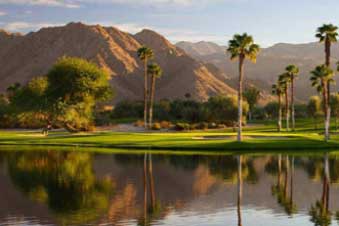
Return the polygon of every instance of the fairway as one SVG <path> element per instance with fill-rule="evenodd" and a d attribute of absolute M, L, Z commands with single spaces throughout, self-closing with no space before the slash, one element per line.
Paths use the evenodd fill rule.
<path fill-rule="evenodd" d="M 321 130 L 314 131 L 311 120 L 298 121 L 298 129 L 294 132 L 276 132 L 274 122 L 268 122 L 250 126 L 246 128 L 243 135 L 244 141 L 240 143 L 236 141 L 236 133 L 229 129 L 214 131 L 169 132 L 157 132 L 133 133 L 111 132 L 100 132 L 72 134 L 67 132 L 52 132 L 46 137 L 41 135 L 40 131 L 0 131 L 0 145 L 32 145 L 65 146 L 92 147 L 104 148 L 137 149 L 191 151 L 254 151 L 277 150 L 287 151 L 290 150 L 323 150 L 327 151 L 332 150 L 339 149 L 339 136 L 333 130 L 330 142 L 325 142 Z"/>

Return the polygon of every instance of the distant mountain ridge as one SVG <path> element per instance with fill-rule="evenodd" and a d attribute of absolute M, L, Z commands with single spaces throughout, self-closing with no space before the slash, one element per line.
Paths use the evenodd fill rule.
<path fill-rule="evenodd" d="M 105 68 L 111 74 L 111 83 L 117 94 L 115 101 L 126 100 L 143 100 L 143 88 L 142 84 L 143 78 L 143 65 L 137 56 L 137 49 L 144 45 L 154 49 L 155 59 L 163 69 L 164 73 L 157 83 L 157 99 L 166 99 L 184 98 L 186 93 L 190 93 L 193 99 L 204 101 L 210 96 L 221 94 L 233 94 L 237 92 L 227 84 L 228 76 L 215 66 L 202 63 L 192 58 L 179 48 L 169 42 L 166 38 L 151 30 L 144 30 L 134 35 L 119 30 L 113 27 L 105 27 L 98 25 L 87 25 L 80 23 L 71 23 L 66 26 L 43 28 L 37 32 L 32 32 L 26 35 L 14 34 L 1 30 L 0 35 L 0 92 L 4 92 L 8 86 L 16 82 L 25 83 L 36 76 L 45 75 L 57 59 L 65 55 L 84 58 L 95 62 L 101 67 Z"/>
<path fill-rule="evenodd" d="M 323 44 L 314 42 L 315 43 L 297 44 L 278 43 L 271 47 L 262 49 L 258 56 L 257 63 L 254 64 L 247 62 L 245 69 L 245 78 L 250 82 L 251 80 L 257 84 L 262 84 L 266 92 L 270 92 L 270 86 L 276 81 L 279 74 L 283 73 L 286 66 L 290 64 L 296 64 L 300 69 L 300 75 L 296 82 L 296 97 L 301 101 L 306 102 L 311 95 L 315 95 L 316 91 L 311 87 L 311 83 L 309 81 L 310 75 L 310 71 L 314 69 L 317 65 L 324 63 L 324 48 Z M 226 47 L 222 46 L 216 49 L 217 44 L 208 42 L 201 46 L 201 43 L 179 42 L 176 45 L 194 58 L 204 63 L 210 63 L 215 65 L 215 66 L 233 79 L 237 77 L 237 62 L 232 62 L 226 54 Z M 332 68 L 337 69 L 335 64 L 339 58 L 339 44 L 334 44 L 332 47 Z M 332 90 L 337 92 L 338 88 L 333 87 Z M 337 84 L 339 81 L 339 76 L 336 76 Z M 209 51 L 213 48 L 213 52 Z"/>

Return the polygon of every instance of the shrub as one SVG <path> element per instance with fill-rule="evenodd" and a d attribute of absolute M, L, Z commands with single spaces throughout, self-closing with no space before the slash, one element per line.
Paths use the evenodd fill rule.
<path fill-rule="evenodd" d="M 172 126 L 171 122 L 167 121 L 161 121 L 160 124 L 161 128 L 166 129 L 170 129 Z"/>
<path fill-rule="evenodd" d="M 139 120 L 135 122 L 134 125 L 134 126 L 139 127 L 144 127 L 144 121 Z"/>
<path fill-rule="evenodd" d="M 190 125 L 187 123 L 177 123 L 175 126 L 175 130 L 178 131 L 182 131 L 189 130 L 190 129 Z"/>
<path fill-rule="evenodd" d="M 154 123 L 153 122 L 152 129 L 153 130 L 160 130 L 162 128 L 160 124 L 161 123 L 156 123 L 158 122 Z"/>

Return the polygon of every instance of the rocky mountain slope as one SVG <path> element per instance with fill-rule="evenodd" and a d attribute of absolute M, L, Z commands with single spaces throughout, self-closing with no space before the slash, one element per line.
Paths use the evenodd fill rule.
<path fill-rule="evenodd" d="M 280 43 L 268 48 L 262 49 L 258 57 L 256 64 L 246 63 L 245 71 L 247 79 L 258 85 L 259 84 L 267 91 L 269 91 L 271 84 L 277 80 L 278 75 L 282 73 L 288 64 L 296 64 L 300 69 L 300 75 L 296 83 L 296 95 L 299 100 L 304 101 L 308 100 L 309 96 L 316 94 L 309 81 L 311 71 L 318 65 L 324 63 L 324 50 L 323 44 L 318 43 L 298 44 L 290 44 Z M 194 58 L 201 61 L 201 62 L 214 64 L 221 70 L 232 78 L 237 77 L 237 62 L 229 60 L 225 53 L 227 47 L 223 46 L 218 46 L 217 44 L 208 42 L 200 43 L 181 42 L 176 45 L 185 51 Z M 336 68 L 335 63 L 339 58 L 339 45 L 333 45 L 332 54 L 333 69 Z M 338 88 L 333 87 L 332 91 L 338 91 Z M 338 75 L 336 79 L 338 83 L 339 81 Z"/>
<path fill-rule="evenodd" d="M 162 36 L 151 30 L 144 30 L 135 35 L 128 34 L 113 27 L 103 27 L 99 25 L 91 26 L 80 23 L 71 23 L 65 26 L 45 28 L 25 35 L 13 34 L 0 30 L 0 92 L 4 92 L 8 86 L 16 82 L 25 83 L 33 77 L 46 74 L 51 66 L 55 63 L 57 59 L 65 55 L 85 58 L 93 61 L 110 72 L 111 76 L 111 83 L 117 93 L 115 101 L 119 101 L 124 99 L 141 100 L 143 96 L 143 65 L 137 56 L 137 49 L 144 45 L 153 49 L 155 53 L 155 60 L 163 68 L 164 74 L 157 82 L 157 99 L 166 98 L 171 99 L 184 97 L 186 93 L 190 93 L 193 98 L 201 101 L 206 100 L 209 96 L 219 94 L 234 94 L 235 90 L 226 84 L 228 77 L 221 70 L 211 65 L 207 65 L 190 57 L 182 50 L 173 45 Z"/>

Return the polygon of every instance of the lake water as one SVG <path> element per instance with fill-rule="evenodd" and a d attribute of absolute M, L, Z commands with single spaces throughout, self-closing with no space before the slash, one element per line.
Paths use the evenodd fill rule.
<path fill-rule="evenodd" d="M 132 154 L 100 154 L 88 152 L 53 151 L 45 150 L 43 151 L 0 151 L 0 225 L 171 225 L 175 226 L 200 225 L 226 226 L 239 225 L 247 226 L 330 225 L 338 225 L 339 213 L 339 158 L 334 155 L 297 156 L 281 154 L 263 155 L 243 155 L 239 156 L 225 155 L 180 155 Z"/>

